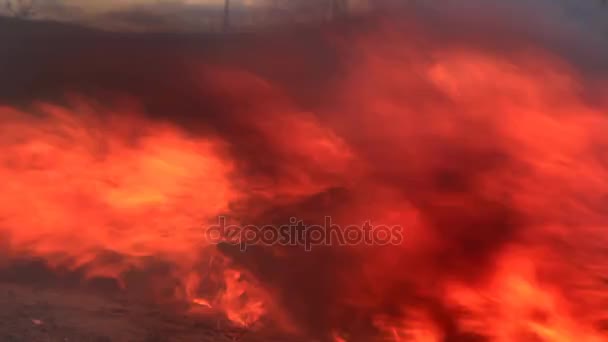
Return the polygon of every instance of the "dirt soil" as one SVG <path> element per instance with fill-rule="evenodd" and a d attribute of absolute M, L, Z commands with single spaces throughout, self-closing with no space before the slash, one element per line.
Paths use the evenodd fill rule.
<path fill-rule="evenodd" d="M 9 342 L 158 342 L 172 341 L 197 342 L 216 341 L 247 342 L 298 341 L 292 337 L 280 336 L 264 331 L 238 328 L 230 325 L 224 319 L 213 314 L 185 315 L 176 314 L 158 307 L 132 302 L 119 296 L 104 296 L 66 288 L 51 288 L 28 284 L 4 282 L 0 284 L 0 341 Z"/>

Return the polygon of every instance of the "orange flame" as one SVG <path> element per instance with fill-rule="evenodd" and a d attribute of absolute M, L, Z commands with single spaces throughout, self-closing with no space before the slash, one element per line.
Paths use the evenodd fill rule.
<path fill-rule="evenodd" d="M 142 109 L 131 103 L 100 109 L 88 102 L 76 100 L 67 108 L 39 103 L 26 113 L 13 107 L 0 107 L 0 175 L 6 182 L 0 198 L 0 232 L 7 237 L 10 255 L 39 257 L 55 268 L 86 269 L 90 277 L 111 277 L 124 282 L 124 274 L 134 268 L 143 268 L 149 257 L 171 262 L 171 275 L 180 281 L 175 296 L 199 307 L 221 311 L 234 323 L 251 328 L 278 305 L 296 320 L 321 322 L 324 336 L 337 342 L 358 341 L 350 329 L 364 321 L 377 334 L 394 341 L 435 341 L 480 335 L 494 341 L 606 341 L 606 283 L 599 275 L 606 271 L 605 243 L 608 218 L 604 204 L 608 193 L 608 162 L 604 150 L 608 145 L 608 106 L 585 97 L 584 78 L 571 65 L 547 52 L 529 48 L 504 53 L 465 44 L 439 44 L 412 37 L 412 44 L 403 44 L 403 34 L 387 31 L 380 42 L 376 35 L 358 37 L 346 47 L 350 62 L 330 104 L 314 113 L 296 109 L 274 86 L 249 73 L 221 70 L 210 72 L 217 88 L 237 97 L 255 88 L 269 97 L 237 119 L 268 141 L 281 164 L 269 175 L 247 178 L 235 156 L 227 152 L 224 138 L 194 135 L 168 123 L 146 119 Z M 335 222 L 362 222 L 369 219 L 406 227 L 406 239 L 400 246 L 336 246 L 326 258 L 308 268 L 310 282 L 327 282 L 301 295 L 297 289 L 287 288 L 277 295 L 271 290 L 294 281 L 250 270 L 221 253 L 205 239 L 205 228 L 237 202 L 262 197 L 267 207 L 253 211 L 298 204 L 304 199 L 337 188 L 348 188 L 350 197 L 335 208 Z M 317 312 L 306 312 L 319 289 L 327 290 Z M 265 257 L 279 262 L 293 250 L 275 248 Z M 334 255 L 350 257 L 357 265 L 332 264 Z M 200 289 L 212 282 L 220 284 L 208 293 Z M 219 270 L 214 272 L 207 260 L 218 260 Z M 333 267 L 317 267 L 322 262 Z"/>
<path fill-rule="evenodd" d="M 85 266 L 89 277 L 110 277 L 122 281 L 123 272 L 143 265 L 146 257 L 156 257 L 174 263 L 177 278 L 192 279 L 202 250 L 207 256 L 218 254 L 205 239 L 204 229 L 239 195 L 230 182 L 231 162 L 219 156 L 219 143 L 213 140 L 188 137 L 185 133 L 167 124 L 149 122 L 138 114 L 136 106 L 122 105 L 121 112 L 110 113 L 102 121 L 94 108 L 78 100 L 73 106 L 75 114 L 55 105 L 39 104 L 35 109 L 41 116 L 29 115 L 7 107 L 0 108 L 2 161 L 0 175 L 8 181 L 0 199 L 1 230 L 8 238 L 8 247 L 12 255 L 43 257 L 50 266 L 74 269 Z M 243 319 L 237 308 L 230 308 L 229 316 L 239 323 L 246 323 L 258 317 L 251 314 L 252 308 L 244 308 L 247 319 Z M 211 307 L 209 302 L 196 298 L 196 289 L 185 280 L 187 294 L 196 304 Z M 220 305 L 228 305 L 233 293 L 234 281 L 230 283 Z M 103 255 L 116 255 L 120 257 L 103 260 Z"/>

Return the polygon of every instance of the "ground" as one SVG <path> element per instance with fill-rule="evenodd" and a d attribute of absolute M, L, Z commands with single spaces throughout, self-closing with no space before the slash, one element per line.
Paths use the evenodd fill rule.
<path fill-rule="evenodd" d="M 174 342 L 237 341 L 241 342 L 270 341 L 295 341 L 288 336 L 278 336 L 261 331 L 251 331 L 231 326 L 224 320 L 212 314 L 195 316 L 176 314 L 158 307 L 132 302 L 118 295 L 104 296 L 73 289 L 52 288 L 29 284 L 4 282 L 0 284 L 0 341 L 7 342 L 124 342 Z"/>

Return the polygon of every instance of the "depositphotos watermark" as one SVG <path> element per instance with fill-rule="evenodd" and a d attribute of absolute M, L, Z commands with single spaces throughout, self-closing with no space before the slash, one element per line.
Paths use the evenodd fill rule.
<path fill-rule="evenodd" d="M 248 246 L 260 245 L 269 246 L 277 245 L 286 246 L 303 246 L 306 251 L 311 251 L 314 246 L 347 246 L 364 245 L 377 246 L 400 245 L 403 240 L 403 228 L 399 226 L 373 225 L 369 220 L 360 225 L 353 225 L 343 226 L 333 223 L 330 216 L 325 217 L 323 224 L 306 225 L 303 220 L 291 217 L 288 224 L 279 226 L 273 225 L 249 225 L 241 226 L 227 223 L 226 217 L 220 216 L 217 224 L 210 226 L 205 232 L 207 240 L 214 244 L 224 243 L 240 246 L 240 250 L 244 252 Z"/>

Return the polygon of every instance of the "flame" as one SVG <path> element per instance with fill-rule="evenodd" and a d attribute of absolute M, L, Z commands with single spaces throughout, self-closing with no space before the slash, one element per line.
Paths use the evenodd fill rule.
<path fill-rule="evenodd" d="M 170 121 L 152 120 L 136 101 L 103 106 L 78 98 L 66 106 L 37 103 L 26 109 L 0 106 L 1 175 L 6 184 L 0 198 L 0 229 L 11 257 L 42 257 L 52 268 L 84 269 L 90 277 L 112 277 L 128 288 L 128 272 L 146 268 L 151 259 L 170 263 L 170 276 L 178 281 L 171 295 L 200 308 L 220 311 L 236 324 L 252 328 L 266 317 L 295 324 L 302 334 L 340 342 L 381 339 L 392 341 L 449 341 L 472 340 L 513 341 L 601 341 L 607 339 L 606 314 L 605 248 L 608 217 L 604 204 L 608 190 L 608 160 L 604 151 L 608 144 L 608 109 L 605 88 L 589 92 L 588 79 L 567 60 L 528 44 L 508 53 L 470 42 L 448 44 L 417 31 L 407 33 L 391 27 L 345 39 L 350 44 L 338 44 L 337 53 L 344 56 L 344 78 L 333 84 L 328 101 L 314 111 L 299 109 L 277 85 L 249 72 L 227 68 L 193 68 L 201 89 L 209 82 L 220 98 L 248 103 L 225 116 L 244 131 L 193 133 Z M 261 222 L 281 220 L 284 212 L 310 217 L 325 216 L 327 210 L 339 225 L 369 220 L 406 227 L 406 239 L 398 246 L 332 246 L 316 254 L 278 245 L 236 255 L 218 248 L 205 239 L 205 229 L 224 213 Z"/>
<path fill-rule="evenodd" d="M 494 276 L 487 285 L 481 288 L 468 288 L 461 285 L 449 286 L 446 290 L 447 301 L 456 307 L 465 308 L 470 316 L 460 322 L 465 330 L 472 331 L 488 331 L 493 341 L 507 341 L 527 339 L 538 339 L 544 341 L 571 341 L 575 339 L 581 339 L 585 341 L 599 341 L 603 340 L 602 334 L 595 331 L 595 326 L 587 324 L 573 313 L 569 304 L 556 288 L 552 288 L 551 284 L 544 284 L 538 280 L 534 265 L 531 260 L 532 255 L 526 255 L 516 251 L 509 251 L 501 261 Z"/>
<path fill-rule="evenodd" d="M 608 168 L 600 151 L 606 146 L 606 135 L 599 132 L 608 130 L 608 109 L 602 101 L 594 102 L 585 97 L 584 77 L 564 60 L 539 49 L 527 48 L 506 53 L 476 48 L 468 45 L 436 46 L 432 42 L 401 44 L 388 38 L 383 42 L 363 39 L 348 52 L 352 55 L 358 54 L 358 63 L 354 64 L 341 110 L 350 114 L 348 118 L 335 116 L 337 121 L 348 125 L 342 134 L 357 132 L 352 139 L 372 170 L 387 172 L 385 180 L 402 187 L 405 199 L 386 196 L 391 190 L 385 190 L 366 208 L 368 213 L 377 208 L 375 215 L 407 227 L 407 239 L 399 249 L 389 249 L 373 254 L 364 253 L 362 271 L 353 272 L 352 277 L 361 281 L 343 284 L 357 311 L 375 313 L 376 326 L 389 341 L 440 341 L 480 336 L 492 341 L 602 341 L 608 337 L 606 330 L 599 327 L 608 313 L 596 301 L 604 302 L 608 288 L 596 278 L 606 261 L 605 255 L 579 255 L 576 267 L 568 258 L 594 249 L 607 235 L 600 230 L 608 223 L 605 210 L 598 209 L 608 189 Z M 487 210 L 480 198 L 506 204 L 515 212 L 514 235 L 507 237 L 501 221 L 474 221 Z M 453 181 L 465 180 L 455 188 L 428 182 L 430 173 L 443 169 L 452 172 Z M 462 258 L 474 254 L 474 258 L 455 265 L 452 258 Z M 475 253 L 489 244 L 496 249 Z M 390 218 L 389 213 L 400 212 L 402 217 Z M 491 260 L 490 265 L 474 264 L 482 260 Z M 466 220 L 461 232 L 458 226 L 461 220 Z M 400 315 L 384 315 L 399 309 Z M 399 285 L 405 286 L 401 293 L 394 289 Z M 376 191 L 383 184 L 372 184 Z M 424 55 L 416 49 L 424 46 Z M 444 151 L 455 151 L 455 157 Z M 409 177 L 416 181 L 402 182 Z"/>
<path fill-rule="evenodd" d="M 212 306 L 209 302 L 209 301 L 203 298 L 196 298 L 192 300 L 193 302 L 194 303 L 200 306 L 208 308 L 212 308 Z"/>
<path fill-rule="evenodd" d="M 172 276 L 182 280 L 187 299 L 201 306 L 212 307 L 208 301 L 195 298 L 198 273 L 194 271 L 201 259 L 219 255 L 206 240 L 204 230 L 239 194 L 230 182 L 231 162 L 220 156 L 220 143 L 209 139 L 187 137 L 186 133 L 168 124 L 151 122 L 138 113 L 135 105 L 122 104 L 119 112 L 104 113 L 103 120 L 96 109 L 82 100 L 75 100 L 70 109 L 47 104 L 37 104 L 33 110 L 37 116 L 6 107 L 0 107 L 2 159 L 0 174 L 8 181 L 0 200 L 1 232 L 8 237 L 7 247 L 12 255 L 41 257 L 53 268 L 85 269 L 89 277 L 108 277 L 116 279 L 123 285 L 125 272 L 145 266 L 146 258 L 153 257 L 171 262 L 175 268 Z M 233 281 L 227 288 L 219 306 L 230 303 L 234 291 L 246 291 L 234 288 Z M 228 315 L 238 323 L 246 323 L 238 309 L 231 307 Z"/>
<path fill-rule="evenodd" d="M 127 123 L 118 114 L 104 123 L 96 122 L 85 109 L 74 115 L 58 107 L 42 104 L 38 109 L 48 116 L 39 118 L 2 107 L 2 130 L 3 162 L 2 175 L 10 179 L 1 201 L 3 228 L 10 231 L 10 247 L 16 251 L 34 251 L 48 256 L 54 264 L 65 262 L 77 267 L 90 261 L 98 252 L 113 252 L 131 258 L 159 253 L 192 259 L 192 247 L 205 245 L 200 224 L 225 208 L 233 196 L 227 176 L 231 166 L 223 161 L 213 152 L 213 142 L 203 140 L 195 141 L 187 139 L 179 131 L 160 125 L 153 127 L 136 121 Z M 195 187 L 201 187 L 209 191 L 191 192 Z M 61 253 L 66 258 L 52 258 Z M 194 207 L 185 203 L 197 203 Z"/>

